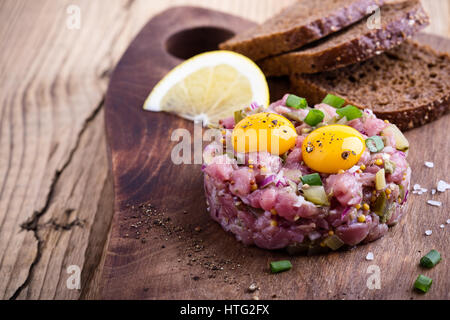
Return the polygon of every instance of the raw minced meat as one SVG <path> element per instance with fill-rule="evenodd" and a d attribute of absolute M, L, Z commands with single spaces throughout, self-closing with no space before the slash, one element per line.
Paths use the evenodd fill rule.
<path fill-rule="evenodd" d="M 302 183 L 298 177 L 315 172 L 302 161 L 302 143 L 313 128 L 303 122 L 310 108 L 298 110 L 286 107 L 286 96 L 281 100 L 273 104 L 263 111 L 277 113 L 291 120 L 298 134 L 295 146 L 282 156 L 275 155 L 265 152 L 256 152 L 243 155 L 226 153 L 224 145 L 214 142 L 205 148 L 204 155 L 205 163 L 203 169 L 205 176 L 204 182 L 208 209 L 212 218 L 246 245 L 254 245 L 267 249 L 276 249 L 287 248 L 291 251 L 305 251 L 312 253 L 330 249 L 336 249 L 344 245 L 351 246 L 376 240 L 386 234 L 388 227 L 397 223 L 404 212 L 410 181 L 411 170 L 406 160 L 406 153 L 397 149 L 395 137 L 389 131 L 383 134 L 384 148 L 378 152 L 372 152 L 365 150 L 355 167 L 336 174 L 320 174 L 330 205 L 317 205 L 307 200 L 302 192 Z M 320 126 L 336 123 L 348 125 L 359 131 L 365 139 L 380 135 L 389 124 L 379 119 L 369 110 L 364 110 L 362 117 L 349 121 L 339 118 L 334 108 L 323 103 L 314 107 L 324 112 L 324 121 Z M 391 170 L 386 171 L 385 179 L 386 185 L 383 190 L 376 190 L 376 175 L 382 168 L 377 162 L 378 158 L 391 163 Z M 229 141 L 235 124 L 233 117 L 221 121 L 223 137 L 225 141 Z M 262 111 L 246 109 L 244 114 L 249 115 Z M 275 176 L 274 183 L 267 183 L 267 176 Z"/>

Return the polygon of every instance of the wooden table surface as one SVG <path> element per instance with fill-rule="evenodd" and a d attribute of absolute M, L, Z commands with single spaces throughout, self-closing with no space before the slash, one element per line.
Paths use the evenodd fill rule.
<path fill-rule="evenodd" d="M 108 166 L 104 127 L 103 103 L 110 73 L 133 38 L 150 18 L 168 7 L 178 5 L 193 5 L 211 8 L 242 16 L 260 22 L 294 0 L 112 0 L 1 0 L 0 5 L 0 42 L 2 50 L 0 54 L 0 299 L 92 299 L 98 297 L 98 287 L 112 216 L 113 195 L 111 175 Z M 422 0 L 433 22 L 426 32 L 450 37 L 450 0 Z M 81 271 L 81 289 L 67 289 L 68 266 L 78 266 Z M 81 24 L 79 29 L 69 28 L 73 5 L 80 9 Z"/>

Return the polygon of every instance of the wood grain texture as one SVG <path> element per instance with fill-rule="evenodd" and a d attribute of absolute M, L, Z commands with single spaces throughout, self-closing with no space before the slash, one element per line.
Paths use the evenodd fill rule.
<path fill-rule="evenodd" d="M 416 266 L 420 258 L 428 249 L 435 248 L 445 255 L 449 253 L 449 227 L 440 230 L 439 226 L 449 218 L 446 207 L 434 208 L 426 204 L 427 196 L 411 196 L 407 216 L 381 240 L 349 251 L 313 257 L 290 257 L 284 253 L 245 247 L 224 231 L 207 215 L 203 190 L 203 175 L 199 166 L 189 165 L 176 166 L 171 159 L 171 151 L 174 144 L 170 139 L 171 133 L 178 128 L 192 129 L 192 123 L 164 113 L 146 113 L 140 109 L 151 88 L 180 61 L 166 52 L 165 44 L 171 35 L 181 30 L 210 25 L 222 28 L 227 25 L 240 30 L 248 29 L 248 23 L 219 15 L 215 12 L 191 8 L 179 8 L 169 10 L 155 17 L 141 32 L 130 46 L 113 74 L 106 98 L 106 117 L 107 139 L 110 146 L 115 195 L 115 211 L 108 250 L 105 261 L 101 295 L 105 299 L 245 299 L 251 297 L 245 289 L 254 281 L 262 287 L 258 293 L 262 299 L 272 298 L 274 294 L 280 299 L 408 299 L 413 298 L 448 299 L 450 284 L 448 273 L 450 262 L 445 260 L 430 272 L 435 282 L 433 290 L 424 297 L 412 291 L 412 284 L 421 270 Z M 436 185 L 438 177 L 446 176 L 449 166 L 448 157 L 433 156 L 450 147 L 449 139 L 438 139 L 431 146 L 429 142 L 432 137 L 448 134 L 449 115 L 434 123 L 407 133 L 412 145 L 410 159 L 416 181 L 429 188 Z M 293 271 L 274 276 L 268 272 L 268 261 L 289 258 L 294 264 Z M 382 286 L 381 290 L 369 290 L 366 284 L 368 278 L 367 269 L 373 263 L 381 268 Z M 427 35 L 424 40 L 437 49 L 450 51 L 450 40 Z M 435 161 L 436 168 L 432 170 L 433 180 L 424 165 L 424 161 Z M 373 251 L 376 258 L 373 262 L 364 261 L 368 251 Z M 445 204 L 449 200 L 448 194 L 434 196 Z M 434 229 L 435 237 L 425 237 L 425 229 Z M 220 266 L 216 272 L 208 267 L 211 263 Z M 148 203 L 157 208 L 149 210 Z M 161 219 L 164 229 L 160 231 Z M 196 227 L 203 231 L 195 233 Z M 190 251 L 191 246 L 199 250 Z"/>
<path fill-rule="evenodd" d="M 108 172 L 103 124 L 102 103 L 110 72 L 135 35 L 150 18 L 169 7 L 176 5 L 194 5 L 211 8 L 238 15 L 260 22 L 294 0 L 151 0 L 98 0 L 94 1 L 82 0 L 34 0 L 5 0 L 0 3 L 0 41 L 3 49 L 0 56 L 0 298 L 43 299 L 59 298 L 63 299 L 98 298 L 102 260 L 105 256 L 104 246 L 112 216 L 112 178 Z M 425 0 L 424 7 L 433 15 L 429 32 L 450 36 L 449 0 Z M 82 268 L 82 291 L 69 290 L 64 286 L 67 278 L 66 268 L 74 263 Z M 82 21 L 80 30 L 69 30 L 65 27 L 68 5 L 79 5 Z"/>

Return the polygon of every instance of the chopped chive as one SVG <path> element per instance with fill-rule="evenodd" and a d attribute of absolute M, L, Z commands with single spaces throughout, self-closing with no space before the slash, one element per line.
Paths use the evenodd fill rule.
<path fill-rule="evenodd" d="M 414 284 L 414 288 L 421 291 L 425 293 L 428 292 L 432 284 L 432 279 L 427 277 L 423 275 L 419 275 L 416 280 Z"/>
<path fill-rule="evenodd" d="M 286 105 L 289 107 L 296 109 L 305 109 L 307 106 L 307 100 L 304 98 L 299 97 L 295 95 L 289 95 L 286 101 Z"/>
<path fill-rule="evenodd" d="M 379 152 L 385 148 L 384 143 L 381 137 L 379 136 L 374 136 L 367 139 L 366 139 L 365 143 L 368 148 L 372 153 L 376 153 Z"/>
<path fill-rule="evenodd" d="M 342 117 L 346 117 L 348 121 L 349 121 L 362 117 L 363 114 L 361 110 L 356 107 L 351 105 L 347 105 L 346 107 L 339 109 L 336 112 Z"/>
<path fill-rule="evenodd" d="M 323 112 L 321 110 L 313 109 L 311 110 L 310 110 L 308 114 L 304 120 L 304 122 L 313 127 L 322 122 L 325 116 Z"/>
<path fill-rule="evenodd" d="M 331 94 L 328 94 L 324 99 L 322 102 L 323 103 L 331 106 L 335 108 L 341 108 L 345 103 L 345 99 L 342 98 Z"/>
<path fill-rule="evenodd" d="M 439 252 L 435 250 L 431 250 L 431 251 L 426 254 L 426 255 L 422 257 L 420 261 L 420 265 L 427 268 L 431 268 L 433 267 L 441 261 L 441 256 Z"/>
<path fill-rule="evenodd" d="M 306 175 L 301 177 L 301 180 L 303 184 L 307 184 L 311 186 L 322 186 L 322 183 L 320 175 L 317 173 L 313 173 L 315 174 Z"/>
<path fill-rule="evenodd" d="M 290 261 L 288 260 L 282 260 L 284 261 L 279 261 L 271 262 L 270 264 L 270 268 L 272 273 L 277 273 L 287 271 L 291 269 L 292 267 L 292 265 Z"/>

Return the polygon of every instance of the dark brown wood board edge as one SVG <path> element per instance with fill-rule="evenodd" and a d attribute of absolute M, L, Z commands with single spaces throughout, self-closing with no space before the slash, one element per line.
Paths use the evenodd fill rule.
<path fill-rule="evenodd" d="M 171 125 L 178 127 L 186 127 L 186 121 L 169 114 L 155 114 L 143 112 L 141 107 L 135 109 L 136 105 L 142 106 L 151 90 L 167 72 L 184 60 L 167 52 L 168 45 L 172 45 L 173 50 L 177 49 L 176 43 L 170 43 L 172 39 L 179 40 L 182 44 L 188 38 L 203 36 L 198 32 L 219 32 L 219 38 L 215 39 L 216 45 L 234 34 L 253 27 L 255 23 L 227 14 L 199 7 L 184 6 L 169 9 L 155 16 L 144 27 L 132 42 L 112 74 L 105 101 L 105 123 L 108 145 L 110 167 L 113 172 L 124 172 L 121 176 L 114 174 L 114 214 L 108 253 L 103 272 L 102 288 L 110 281 L 114 281 L 109 274 L 114 271 L 107 268 L 115 262 L 115 249 L 127 244 L 119 238 L 117 227 L 121 219 L 121 212 L 131 206 L 147 201 L 146 191 L 142 191 L 141 187 L 146 180 L 154 179 L 154 184 L 160 183 L 157 176 L 151 174 L 168 168 L 165 163 L 153 163 L 151 170 L 143 171 L 126 164 L 147 163 L 148 154 L 155 150 L 163 153 L 168 151 L 167 140 L 153 143 L 142 139 L 149 139 L 148 131 L 163 131 Z M 152 150 L 134 150 L 134 147 L 145 144 L 150 145 Z M 132 71 L 133 83 L 123 83 L 124 79 L 129 77 L 128 71 Z M 198 54 L 211 48 L 197 48 Z M 126 298 L 122 296 L 112 297 L 104 294 L 104 298 Z M 133 91 L 123 90 L 123 86 L 133 88 Z M 181 57 L 189 53 L 181 52 Z M 142 57 L 147 57 L 142 65 Z M 196 42 L 199 47 L 205 44 Z M 133 126 L 124 125 L 124 121 Z M 140 75 L 134 71 L 139 70 Z"/>
<path fill-rule="evenodd" d="M 209 219 L 204 202 L 201 169 L 197 166 L 175 166 L 168 160 L 174 143 L 170 141 L 170 133 L 176 128 L 187 128 L 192 134 L 193 128 L 191 123 L 168 114 L 143 112 L 141 107 L 150 90 L 165 74 L 182 60 L 167 53 L 167 40 L 178 33 L 178 42 L 190 34 L 182 31 L 197 29 L 214 31 L 211 27 L 216 28 L 222 36 L 227 35 L 222 29 L 238 32 L 251 27 L 252 23 L 236 17 L 210 10 L 190 7 L 181 7 L 168 10 L 154 17 L 134 40 L 114 71 L 106 99 L 106 127 L 115 192 L 115 212 L 102 281 L 102 299 L 183 299 L 250 298 L 244 287 L 252 281 L 264 282 L 265 287 L 278 291 L 278 297 L 294 299 L 348 298 L 409 298 L 410 291 L 369 292 L 359 293 L 358 289 L 365 277 L 351 285 L 330 269 L 323 270 L 323 265 L 338 266 L 348 258 L 355 259 L 353 252 L 347 252 L 309 258 L 297 262 L 309 270 L 302 276 L 297 274 L 294 280 L 289 273 L 276 278 L 270 277 L 264 266 L 270 259 L 285 257 L 283 253 L 244 247 Z M 369 246 L 376 254 L 390 240 L 409 230 L 404 228 L 407 222 L 403 221 L 383 239 L 375 243 L 356 250 L 363 252 Z M 440 50 L 450 50 L 449 39 L 426 35 L 422 41 Z M 147 230 L 137 226 L 142 220 L 142 210 L 158 213 L 149 222 L 156 225 Z M 444 127 L 446 118 L 423 128 L 424 132 Z M 337 283 L 324 286 L 319 280 L 328 277 L 334 277 Z M 417 128 L 408 135 L 421 138 Z M 176 42 L 169 42 L 172 51 L 177 48 Z M 270 298 L 274 295 L 268 291 L 261 296 Z M 150 202 L 155 209 L 140 206 Z M 442 298 L 442 294 L 435 295 L 431 293 L 427 297 Z M 306 276 L 315 277 L 305 285 Z M 348 272 L 355 272 L 356 266 L 351 265 Z M 180 52 L 180 56 L 192 54 L 192 52 Z M 285 82 L 278 89 L 288 88 Z M 180 227 L 185 229 L 179 232 L 174 229 Z M 199 232 L 192 231 L 197 227 L 203 231 Z M 403 252 L 408 252 L 408 248 L 402 246 Z M 242 256 L 252 261 L 242 261 Z M 195 249 L 200 248 L 201 256 Z M 404 260 L 401 265 L 406 268 Z"/>

